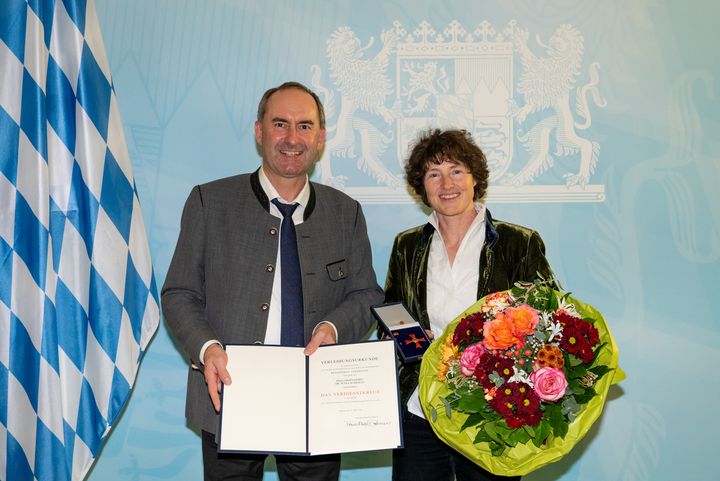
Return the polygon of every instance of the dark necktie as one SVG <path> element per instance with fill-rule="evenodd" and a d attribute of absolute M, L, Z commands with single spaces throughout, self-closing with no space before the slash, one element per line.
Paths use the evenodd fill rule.
<path fill-rule="evenodd" d="M 304 321 L 301 274 L 295 228 L 292 215 L 299 204 L 283 204 L 276 199 L 271 200 L 283 215 L 280 232 L 280 253 L 281 259 L 280 263 L 281 277 L 281 344 L 287 346 L 304 346 Z"/>

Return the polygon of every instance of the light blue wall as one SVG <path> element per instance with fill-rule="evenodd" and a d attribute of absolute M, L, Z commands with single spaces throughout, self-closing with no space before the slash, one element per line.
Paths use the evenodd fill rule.
<path fill-rule="evenodd" d="M 373 157 L 391 174 L 399 175 L 398 154 L 405 136 L 424 116 L 409 111 L 426 92 L 437 117 L 476 127 L 489 119 L 437 71 L 432 89 L 405 96 L 412 77 L 433 60 L 452 79 L 458 80 L 461 52 L 442 47 L 434 55 L 402 56 L 399 46 L 388 51 L 388 64 L 378 67 L 392 89 L 376 103 L 389 108 L 398 100 L 394 119 L 386 124 L 378 108 L 340 112 L 341 85 L 331 74 L 326 44 L 338 27 L 347 26 L 361 43 L 347 48 L 354 54 L 374 40 L 362 59 L 376 59 L 384 42 L 380 34 L 398 22 L 406 31 L 397 41 L 403 45 L 424 20 L 440 34 L 455 20 L 473 37 L 465 43 L 479 45 L 480 33 L 473 33 L 484 20 L 500 34 L 512 20 L 529 33 L 528 47 L 541 58 L 548 55 L 537 40 L 553 49 L 550 38 L 562 24 L 570 24 L 585 39 L 575 82 L 565 88 L 549 73 L 549 84 L 572 96 L 558 105 L 581 123 L 574 99 L 575 88 L 588 84 L 590 64 L 599 64 L 598 90 L 607 105 L 590 104 L 591 125 L 574 133 L 600 147 L 596 167 L 585 187 L 566 188 L 563 174 L 578 172 L 580 154 L 554 155 L 554 164 L 529 182 L 505 183 L 532 159 L 517 137 L 556 115 L 551 108 L 530 114 L 524 122 L 512 118 L 496 130 L 512 140 L 513 153 L 498 156 L 495 169 L 506 174 L 494 180 L 489 204 L 494 216 L 538 229 L 547 243 L 548 257 L 565 287 L 603 312 L 614 333 L 628 379 L 613 391 L 604 414 L 585 440 L 565 459 L 524 478 L 530 480 L 715 480 L 718 422 L 720 322 L 713 306 L 720 281 L 720 107 L 718 81 L 720 66 L 716 37 L 719 5 L 713 0 L 553 1 L 364 1 L 96 0 L 160 286 L 176 242 L 182 205 L 193 184 L 255 169 L 259 164 L 251 131 L 257 102 L 264 89 L 292 78 L 310 84 L 315 64 L 321 84 L 336 95 L 329 126 L 337 125 L 339 116 L 354 119 L 355 159 L 329 153 L 334 173 L 346 176 L 345 189 L 364 202 L 377 275 L 382 285 L 392 239 L 398 231 L 423 222 L 425 214 L 399 188 L 380 184 L 355 162 Z M 93 480 L 195 480 L 201 477 L 200 441 L 183 420 L 186 363 L 162 326 L 145 356 L 133 396 L 88 479 Z M 389 452 L 344 456 L 343 481 L 389 479 Z M 510 50 L 509 62 L 500 67 L 478 53 L 469 64 L 486 78 L 509 79 L 517 105 L 526 103 L 519 86 L 525 72 L 517 50 Z M 384 152 L 378 136 L 389 139 Z M 559 130 L 551 130 L 550 139 L 555 143 Z M 328 136 L 340 140 L 340 129 Z M 352 86 L 343 92 L 353 98 Z"/>

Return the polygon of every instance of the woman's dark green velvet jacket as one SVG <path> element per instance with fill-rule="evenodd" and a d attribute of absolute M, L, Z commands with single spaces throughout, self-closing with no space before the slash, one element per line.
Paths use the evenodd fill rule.
<path fill-rule="evenodd" d="M 482 250 L 478 267 L 480 272 L 477 293 L 478 299 L 493 292 L 509 289 L 518 281 L 534 281 L 537 277 L 537 272 L 547 279 L 554 277 L 545 255 L 545 247 L 540 235 L 534 230 L 506 222 L 493 220 L 490 213 L 486 211 L 485 241 Z M 401 232 L 395 239 L 389 263 L 385 289 L 385 302 L 393 302 L 402 301 L 425 329 L 430 329 L 426 305 L 426 283 L 429 249 L 434 232 L 434 228 L 430 223 Z M 417 385 L 420 363 L 401 365 L 399 374 L 403 406 Z"/>

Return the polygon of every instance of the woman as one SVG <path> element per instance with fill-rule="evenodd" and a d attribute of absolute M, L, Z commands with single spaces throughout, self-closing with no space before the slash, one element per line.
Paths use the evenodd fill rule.
<path fill-rule="evenodd" d="M 487 191 L 489 173 L 485 156 L 467 131 L 435 129 L 422 134 L 412 150 L 405 167 L 407 182 L 432 210 L 427 224 L 400 233 L 395 239 L 390 259 L 385 289 L 385 302 L 402 301 L 425 329 L 437 337 L 453 319 L 478 299 L 492 292 L 509 289 L 518 281 L 532 281 L 539 276 L 552 279 L 552 273 L 544 252 L 544 245 L 538 233 L 528 228 L 492 219 L 483 202 Z M 403 425 L 405 447 L 393 453 L 393 481 L 452 480 L 456 476 L 457 481 L 510 479 L 487 472 L 439 440 L 422 414 L 417 391 L 419 363 L 400 367 L 400 382 L 404 413 Z"/>

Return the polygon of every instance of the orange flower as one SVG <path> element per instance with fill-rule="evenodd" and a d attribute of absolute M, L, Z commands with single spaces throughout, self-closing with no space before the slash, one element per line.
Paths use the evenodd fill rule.
<path fill-rule="evenodd" d="M 512 320 L 507 316 L 501 313 L 491 320 L 486 322 L 483 327 L 484 335 L 483 344 L 487 349 L 496 350 L 503 350 L 523 342 L 515 334 L 515 330 Z"/>
<path fill-rule="evenodd" d="M 494 386 L 490 389 L 484 388 L 484 397 L 487 401 L 491 401 L 495 397 L 497 389 L 498 388 Z"/>
<path fill-rule="evenodd" d="M 453 358 L 457 356 L 458 352 L 458 346 L 454 345 L 452 341 L 452 336 L 448 336 L 445 341 L 441 348 L 441 358 L 443 362 L 447 363 Z"/>
<path fill-rule="evenodd" d="M 546 344 L 537 353 L 535 362 L 539 368 L 546 367 L 550 367 L 560 369 L 564 369 L 564 361 L 563 354 L 560 348 L 554 345 Z"/>
<path fill-rule="evenodd" d="M 437 377 L 439 381 L 444 381 L 446 376 L 445 376 L 449 369 L 450 362 L 457 356 L 458 352 L 458 347 L 453 344 L 452 340 L 452 336 L 448 336 L 445 341 L 441 347 L 441 355 L 440 362 L 438 365 Z"/>
<path fill-rule="evenodd" d="M 516 336 L 521 338 L 533 333 L 538 323 L 539 319 L 538 311 L 526 304 L 523 304 L 517 307 L 506 308 L 505 313 L 510 319 L 514 327 L 514 332 Z"/>

